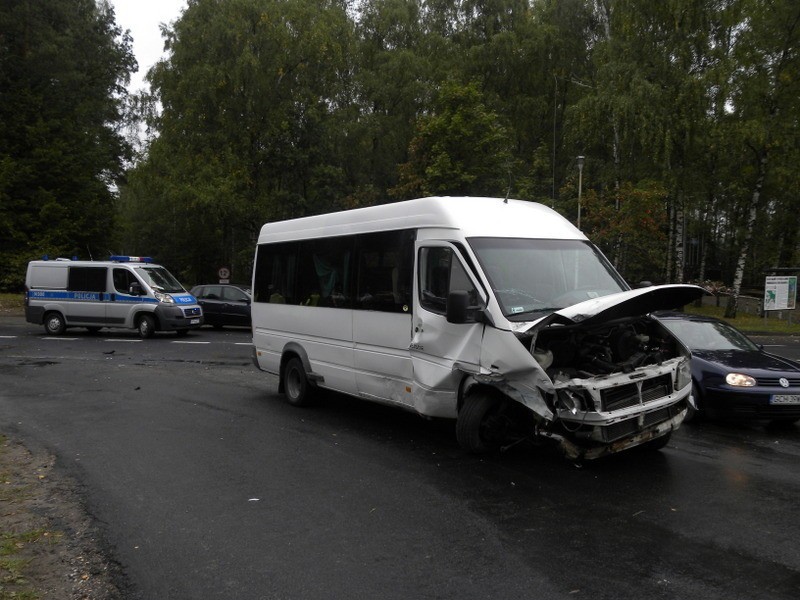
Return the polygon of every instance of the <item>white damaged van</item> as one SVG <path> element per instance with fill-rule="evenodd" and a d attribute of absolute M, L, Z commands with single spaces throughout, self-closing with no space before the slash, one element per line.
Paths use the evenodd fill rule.
<path fill-rule="evenodd" d="M 551 209 L 536 203 L 492 198 L 443 197 L 422 199 L 267 224 L 262 227 L 256 250 L 252 287 L 253 359 L 258 368 L 279 375 L 279 388 L 293 405 L 307 404 L 320 387 L 411 410 L 423 416 L 455 419 L 457 440 L 468 451 L 482 454 L 522 440 L 545 437 L 556 441 L 568 457 L 578 460 L 595 458 L 636 446 L 662 447 L 682 421 L 692 400 L 688 351 L 648 313 L 683 306 L 703 294 L 701 287 L 672 284 L 633 290 L 579 230 Z"/>
<path fill-rule="evenodd" d="M 181 334 L 200 327 L 203 322 L 202 310 L 193 296 L 189 294 L 166 268 L 156 264 L 148 257 L 111 256 L 109 261 L 83 261 L 64 259 L 31 261 L 27 267 L 25 290 L 25 314 L 28 322 L 44 326 L 46 332 L 51 335 L 60 335 L 69 327 L 83 327 L 96 332 L 104 327 L 137 329 L 141 338 L 150 338 L 157 331 L 175 331 Z"/>

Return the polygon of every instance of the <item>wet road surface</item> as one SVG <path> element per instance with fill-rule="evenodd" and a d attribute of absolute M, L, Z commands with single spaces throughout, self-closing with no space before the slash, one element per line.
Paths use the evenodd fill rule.
<path fill-rule="evenodd" d="M 250 362 L 249 331 L 202 331 L 182 339 L 166 334 L 141 342 L 131 333 L 87 334 L 75 329 L 61 338 L 45 338 L 40 329 L 6 318 L 0 324 L 0 430 L 56 453 L 60 467 L 81 482 L 86 502 L 129 580 L 130 599 L 402 598 L 785 599 L 800 597 L 800 530 L 796 507 L 800 492 L 800 429 L 794 425 L 776 428 L 758 424 L 703 424 L 683 426 L 661 453 L 631 452 L 576 468 L 548 447 L 518 446 L 500 456 L 481 459 L 466 455 L 457 446 L 452 423 L 423 420 L 411 414 L 330 394 L 314 409 L 290 408 L 276 392 L 276 380 L 256 370 Z"/>

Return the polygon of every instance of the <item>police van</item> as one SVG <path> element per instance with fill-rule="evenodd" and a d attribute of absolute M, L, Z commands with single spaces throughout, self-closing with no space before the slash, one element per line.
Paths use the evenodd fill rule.
<path fill-rule="evenodd" d="M 156 331 L 176 331 L 179 335 L 200 327 L 203 323 L 202 310 L 195 299 L 165 267 L 155 264 L 150 257 L 111 256 L 109 261 L 84 261 L 64 259 L 30 261 L 27 269 L 25 289 L 25 312 L 27 322 L 43 325 L 49 335 L 60 335 L 69 327 L 84 327 L 93 332 L 105 327 L 137 329 L 141 338 L 151 338 Z"/>

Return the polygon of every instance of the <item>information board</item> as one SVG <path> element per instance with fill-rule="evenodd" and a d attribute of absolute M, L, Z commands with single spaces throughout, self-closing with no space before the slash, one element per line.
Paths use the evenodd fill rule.
<path fill-rule="evenodd" d="M 764 307 L 765 311 L 795 309 L 797 286 L 797 276 L 770 276 L 766 278 L 765 286 Z"/>

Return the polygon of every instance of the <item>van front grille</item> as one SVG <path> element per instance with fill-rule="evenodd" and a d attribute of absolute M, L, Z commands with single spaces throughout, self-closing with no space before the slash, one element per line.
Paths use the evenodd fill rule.
<path fill-rule="evenodd" d="M 672 387 L 671 377 L 668 373 L 651 379 L 622 385 L 606 389 L 601 391 L 601 411 L 612 411 L 656 401 L 670 394 Z"/>

